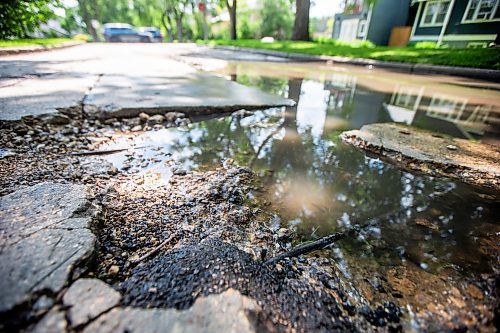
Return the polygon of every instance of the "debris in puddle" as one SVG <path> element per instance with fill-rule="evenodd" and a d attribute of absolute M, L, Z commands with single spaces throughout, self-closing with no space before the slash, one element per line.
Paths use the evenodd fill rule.
<path fill-rule="evenodd" d="M 148 148 L 144 146 L 140 146 L 138 147 L 132 147 L 116 149 L 97 150 L 93 151 L 88 151 L 76 152 L 72 153 L 72 155 L 77 156 L 98 155 L 103 155 L 112 154 L 120 152 L 127 151 L 133 149 L 141 149 Z"/>
<path fill-rule="evenodd" d="M 286 258 L 296 257 L 305 254 L 307 254 L 313 251 L 321 249 L 327 246 L 336 241 L 346 237 L 346 233 L 337 233 L 324 237 L 316 241 L 298 246 L 289 251 L 278 255 L 269 259 L 264 262 L 265 265 L 272 265 Z"/>

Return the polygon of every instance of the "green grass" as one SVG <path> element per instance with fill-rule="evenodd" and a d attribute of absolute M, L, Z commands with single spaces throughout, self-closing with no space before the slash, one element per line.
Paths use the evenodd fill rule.
<path fill-rule="evenodd" d="M 453 66 L 462 67 L 470 67 L 500 70 L 500 50 L 483 48 L 479 49 L 455 49 L 451 48 L 427 49 L 408 47 L 399 48 L 378 46 L 374 47 L 368 47 L 362 44 L 354 45 L 350 45 L 333 41 L 325 42 L 276 41 L 272 43 L 263 43 L 258 40 L 212 40 L 207 44 L 245 47 L 295 53 L 318 55 L 339 56 L 354 58 L 359 58 L 408 63 L 416 63 Z"/>
<path fill-rule="evenodd" d="M 67 38 L 42 38 L 38 39 L 26 39 L 4 40 L 0 40 L 0 47 L 13 47 L 28 46 L 37 45 L 48 46 L 60 44 L 66 42 L 71 41 L 71 39 Z"/>

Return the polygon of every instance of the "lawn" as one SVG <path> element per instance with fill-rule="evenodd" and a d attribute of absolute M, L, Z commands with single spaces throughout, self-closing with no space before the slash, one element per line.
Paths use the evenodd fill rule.
<path fill-rule="evenodd" d="M 207 44 L 245 47 L 286 52 L 318 55 L 339 56 L 354 58 L 360 58 L 399 62 L 410 63 L 417 63 L 463 67 L 470 67 L 500 70 L 500 49 L 475 49 L 427 48 L 404 47 L 400 48 L 379 46 L 373 47 L 368 47 L 361 45 L 349 45 L 332 41 L 330 42 L 308 42 L 286 41 L 276 41 L 272 43 L 263 43 L 259 40 L 212 40 Z"/>
<path fill-rule="evenodd" d="M 13 47 L 30 46 L 35 45 L 50 46 L 59 44 L 70 41 L 72 40 L 68 38 L 41 38 L 39 39 L 27 39 L 5 40 L 0 40 L 0 47 Z"/>

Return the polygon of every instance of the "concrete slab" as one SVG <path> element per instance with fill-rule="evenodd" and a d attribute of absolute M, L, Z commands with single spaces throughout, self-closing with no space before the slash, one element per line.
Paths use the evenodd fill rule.
<path fill-rule="evenodd" d="M 88 90 L 97 81 L 98 75 L 79 73 L 65 73 L 63 74 L 56 74 L 42 75 L 38 77 L 19 78 L 13 84 L 1 87 L 0 92 L 0 121 L 16 121 L 28 116 L 40 117 L 58 114 L 60 110 L 76 108 L 80 108 L 83 100 Z"/>
<path fill-rule="evenodd" d="M 150 114 L 158 114 L 173 111 L 180 111 L 189 114 L 214 112 L 228 112 L 243 109 L 250 109 L 254 110 L 271 107 L 294 105 L 294 101 L 266 93 L 256 88 L 246 86 L 212 75 L 200 73 L 188 73 L 182 76 L 156 77 L 143 77 L 124 75 L 104 75 L 84 101 L 84 111 L 91 116 L 102 118 L 123 117 L 133 117 L 142 112 Z"/>
<path fill-rule="evenodd" d="M 500 190 L 500 149 L 494 146 L 440 135 L 436 133 L 397 124 L 385 123 L 365 125 L 359 130 L 348 131 L 341 134 L 342 140 L 353 145 L 377 155 L 405 169 L 417 171 L 436 176 L 442 176 L 457 179 L 467 183 L 493 189 Z"/>
<path fill-rule="evenodd" d="M 89 204 L 85 187 L 81 185 L 50 183 L 43 183 L 21 189 L 0 199 L 0 273 L 1 277 L 0 282 L 0 313 L 9 311 L 26 302 L 32 301 L 44 293 L 58 293 L 67 282 L 72 268 L 78 263 L 88 258 L 94 250 L 96 240 L 89 228 L 91 217 L 75 217 L 75 214 L 86 215 L 84 211 Z"/>
<path fill-rule="evenodd" d="M 184 311 L 180 311 L 173 309 L 146 309 L 126 307 L 122 308 L 116 308 L 101 316 L 86 327 L 82 332 L 86 333 L 127 332 L 134 333 L 147 332 L 193 333 L 197 332 L 214 333 L 224 332 L 231 333 L 253 333 L 257 331 L 256 319 L 262 310 L 255 300 L 242 295 L 236 290 L 230 289 L 221 294 L 199 298 L 192 307 Z"/>

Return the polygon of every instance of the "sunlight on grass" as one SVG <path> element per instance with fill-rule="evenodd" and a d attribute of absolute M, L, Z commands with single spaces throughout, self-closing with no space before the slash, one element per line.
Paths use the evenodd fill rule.
<path fill-rule="evenodd" d="M 45 45 L 43 46 L 59 44 L 64 42 L 71 41 L 71 39 L 67 38 L 45 38 L 43 39 L 28 39 L 6 40 L 0 40 L 0 47 L 15 47 L 20 46 L 41 45 Z"/>
<path fill-rule="evenodd" d="M 402 57 L 400 56 L 411 57 L 418 57 L 422 55 L 417 51 L 408 51 L 402 52 L 399 50 L 389 50 L 387 51 L 372 52 L 368 54 L 370 57 L 374 57 L 376 58 L 384 56 L 395 56 Z"/>
<path fill-rule="evenodd" d="M 409 47 L 404 47 L 392 48 L 384 46 L 375 46 L 369 43 L 364 44 L 356 43 L 351 44 L 330 40 L 314 42 L 278 41 L 271 43 L 263 43 L 258 40 L 215 40 L 208 43 L 212 45 L 223 45 L 245 47 L 303 54 L 337 56 L 355 58 L 375 59 L 385 61 L 403 62 L 453 66 L 482 68 L 493 69 L 500 69 L 500 52 L 496 49 L 429 49 Z M 201 40 L 197 43 L 204 43 Z"/>

